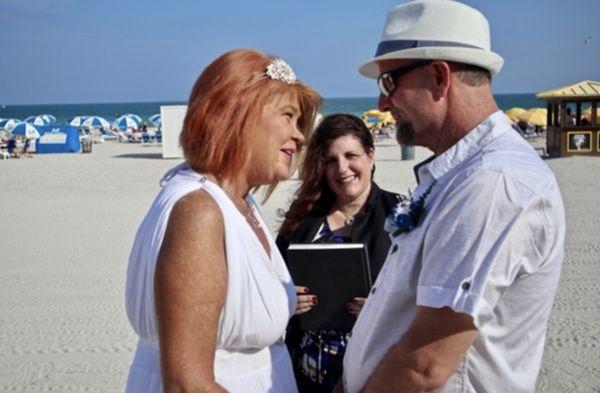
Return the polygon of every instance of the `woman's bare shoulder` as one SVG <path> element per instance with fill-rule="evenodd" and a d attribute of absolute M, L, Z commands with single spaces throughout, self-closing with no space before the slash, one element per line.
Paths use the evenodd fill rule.
<path fill-rule="evenodd" d="M 221 211 L 218 204 L 210 194 L 206 190 L 198 189 L 187 194 L 182 197 L 174 204 L 169 220 L 169 224 L 184 224 L 187 226 L 204 226 L 205 229 L 210 227 L 223 226 L 223 219 Z"/>

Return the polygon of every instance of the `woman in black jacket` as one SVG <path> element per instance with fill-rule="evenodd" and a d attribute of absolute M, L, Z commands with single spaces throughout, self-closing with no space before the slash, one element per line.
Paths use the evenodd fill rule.
<path fill-rule="evenodd" d="M 372 136 L 360 118 L 348 114 L 338 114 L 325 117 L 318 126 L 309 144 L 300 173 L 302 184 L 296 193 L 296 198 L 286 214 L 277 239 L 279 249 L 287 262 L 287 250 L 290 244 L 299 243 L 365 243 L 368 251 L 372 276 L 374 280 L 386 258 L 390 243 L 389 236 L 383 229 L 385 220 L 399 201 L 397 194 L 382 190 L 373 182 L 374 164 L 374 145 Z M 342 373 L 342 361 L 349 332 L 300 330 L 298 323 L 298 315 L 310 311 L 318 302 L 316 295 L 310 293 L 310 288 L 296 286 L 298 301 L 296 312 L 288 327 L 286 342 L 291 353 L 300 392 L 330 392 Z M 349 300 L 347 307 L 350 314 L 357 316 L 364 303 L 364 298 L 356 297 Z"/>

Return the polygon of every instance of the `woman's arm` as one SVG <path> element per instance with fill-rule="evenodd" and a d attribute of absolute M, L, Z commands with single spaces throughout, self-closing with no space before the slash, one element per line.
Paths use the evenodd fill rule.
<path fill-rule="evenodd" d="M 183 196 L 174 206 L 170 216 L 162 246 L 159 253 L 155 275 L 155 300 L 159 332 L 162 377 L 165 392 L 195 391 L 200 392 L 221 392 L 225 391 L 215 380 L 213 371 L 218 325 L 227 290 L 227 267 L 224 240 L 224 231 L 222 214 L 215 201 L 202 189 Z"/>

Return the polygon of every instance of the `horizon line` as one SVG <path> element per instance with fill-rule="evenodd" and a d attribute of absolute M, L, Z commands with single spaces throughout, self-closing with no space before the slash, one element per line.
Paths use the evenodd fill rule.
<path fill-rule="evenodd" d="M 40 106 L 63 105 L 105 105 L 128 104 L 186 104 L 189 100 L 153 100 L 151 101 L 125 101 L 103 102 L 55 102 L 49 103 L 49 102 L 29 104 L 21 103 L 14 103 L 0 104 L 0 109 L 4 109 L 10 106 Z M 355 96 L 349 97 L 333 96 L 331 97 L 323 97 L 324 100 L 339 99 L 372 99 L 377 100 L 378 96 Z M 537 93 L 530 92 L 524 93 L 494 93 L 493 96 L 518 95 L 536 95 Z"/>

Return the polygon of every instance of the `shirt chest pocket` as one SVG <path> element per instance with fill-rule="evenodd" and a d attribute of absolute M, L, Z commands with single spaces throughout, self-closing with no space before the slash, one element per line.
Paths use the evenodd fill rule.
<path fill-rule="evenodd" d="M 410 233 L 402 235 L 398 238 L 393 240 L 386 262 L 386 268 L 379 274 L 382 275 L 378 290 L 388 293 L 394 294 L 407 293 L 416 293 L 416 289 L 421 262 L 422 252 L 422 238 L 415 233 Z"/>

